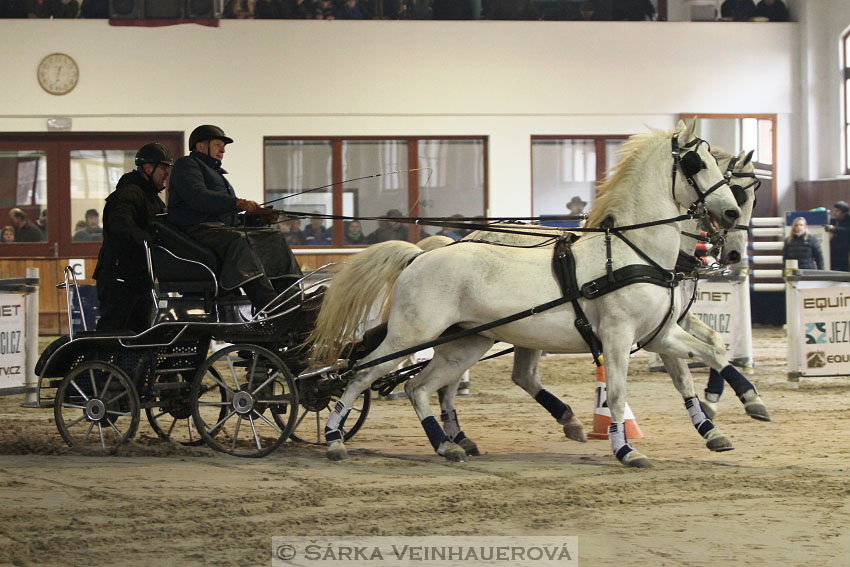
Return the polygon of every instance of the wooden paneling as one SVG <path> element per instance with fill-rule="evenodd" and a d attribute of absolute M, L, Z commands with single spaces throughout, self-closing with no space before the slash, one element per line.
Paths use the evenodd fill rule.
<path fill-rule="evenodd" d="M 839 200 L 850 201 L 850 178 L 841 178 L 839 179 L 811 180 L 807 181 L 795 181 L 795 188 L 796 197 L 795 206 L 796 210 L 807 210 L 822 206 L 828 210 L 832 208 L 833 204 Z"/>

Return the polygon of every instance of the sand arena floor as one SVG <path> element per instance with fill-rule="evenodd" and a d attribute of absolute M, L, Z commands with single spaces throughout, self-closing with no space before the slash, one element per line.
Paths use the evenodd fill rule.
<path fill-rule="evenodd" d="M 800 390 L 788 390 L 785 381 L 785 336 L 781 329 L 761 328 L 754 331 L 756 369 L 752 375 L 773 417 L 769 424 L 750 420 L 729 390 L 722 400 L 717 423 L 737 448 L 721 455 L 708 451 L 688 420 L 682 402 L 666 374 L 650 373 L 645 353 L 634 356 L 631 366 L 628 401 L 646 438 L 633 442 L 656 466 L 645 470 L 626 469 L 611 456 L 608 441 L 569 442 L 549 415 L 510 381 L 510 356 L 485 362 L 472 369 L 472 395 L 458 398 L 459 417 L 467 435 L 476 440 L 484 454 L 465 463 L 447 463 L 432 451 L 407 400 L 375 402 L 365 426 L 349 444 L 350 461 L 329 463 L 322 448 L 288 443 L 264 459 L 238 459 L 203 448 L 188 448 L 158 441 L 143 418 L 137 439 L 113 456 L 90 455 L 66 448 L 55 428 L 52 411 L 19 408 L 22 396 L 0 397 L 0 565 L 270 565 L 272 535 L 555 535 L 579 537 L 579 565 L 604 566 L 850 565 L 850 379 L 804 379 Z M 540 364 L 544 385 L 570 403 L 590 431 L 592 420 L 595 371 L 589 356 L 551 355 Z M 696 370 L 699 392 L 704 386 L 706 371 Z"/>

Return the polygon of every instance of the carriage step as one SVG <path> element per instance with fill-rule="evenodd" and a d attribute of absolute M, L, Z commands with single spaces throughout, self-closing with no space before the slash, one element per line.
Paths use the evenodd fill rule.
<path fill-rule="evenodd" d="M 184 368 L 166 369 L 158 369 L 155 371 L 155 375 L 160 376 L 160 375 L 175 374 L 185 372 L 190 372 L 195 373 L 198 367 L 182 367 Z"/>

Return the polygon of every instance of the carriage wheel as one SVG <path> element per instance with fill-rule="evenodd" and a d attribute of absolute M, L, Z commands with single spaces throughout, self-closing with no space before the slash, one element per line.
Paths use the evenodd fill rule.
<path fill-rule="evenodd" d="M 191 384 L 182 373 L 177 375 L 173 374 L 158 376 L 156 384 L 162 386 L 157 399 L 158 406 L 144 409 L 151 427 L 160 439 L 167 441 L 173 441 L 185 446 L 199 446 L 205 443 L 195 426 L 192 416 L 192 406 L 189 399 Z M 227 391 L 217 383 L 213 383 L 210 387 L 219 391 L 219 401 L 227 401 Z M 219 419 L 224 417 L 226 409 L 222 406 Z M 208 390 L 202 389 L 199 394 L 205 398 Z M 218 376 L 216 369 L 211 367 L 210 371 Z"/>
<path fill-rule="evenodd" d="M 208 358 L 199 369 L 193 381 L 190 396 L 194 423 L 203 440 L 213 449 L 240 457 L 262 457 L 273 451 L 291 435 L 297 416 L 298 398 L 293 377 L 283 362 L 272 352 L 262 347 L 244 344 L 231 346 L 218 351 Z"/>
<path fill-rule="evenodd" d="M 99 447 L 104 451 L 111 450 L 135 436 L 140 420 L 140 404 L 138 394 L 133 384 L 124 371 L 110 363 L 92 361 L 81 364 L 64 377 L 57 390 L 54 405 L 54 415 L 58 430 L 67 444 L 72 447 Z"/>
<path fill-rule="evenodd" d="M 301 404 L 299 408 L 299 415 L 291 436 L 293 440 L 305 443 L 321 445 L 325 444 L 324 437 L 324 427 L 339 397 L 335 395 L 328 396 L 322 399 L 305 396 L 305 392 L 301 392 Z M 370 390 L 368 389 L 356 398 L 353 406 L 346 420 L 346 426 L 343 430 L 343 438 L 346 442 L 357 433 L 363 425 L 368 414 L 371 404 Z"/>

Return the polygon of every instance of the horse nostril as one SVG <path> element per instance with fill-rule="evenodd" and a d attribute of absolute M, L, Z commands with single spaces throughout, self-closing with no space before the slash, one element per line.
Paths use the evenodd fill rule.
<path fill-rule="evenodd" d="M 738 263 L 740 261 L 741 257 L 740 253 L 738 251 L 734 251 L 729 254 L 728 258 L 728 262 L 732 264 Z"/>
<path fill-rule="evenodd" d="M 738 219 L 740 215 L 740 212 L 736 209 L 730 209 L 726 211 L 725 212 L 725 216 L 726 214 L 727 218 L 734 219 Z"/>

